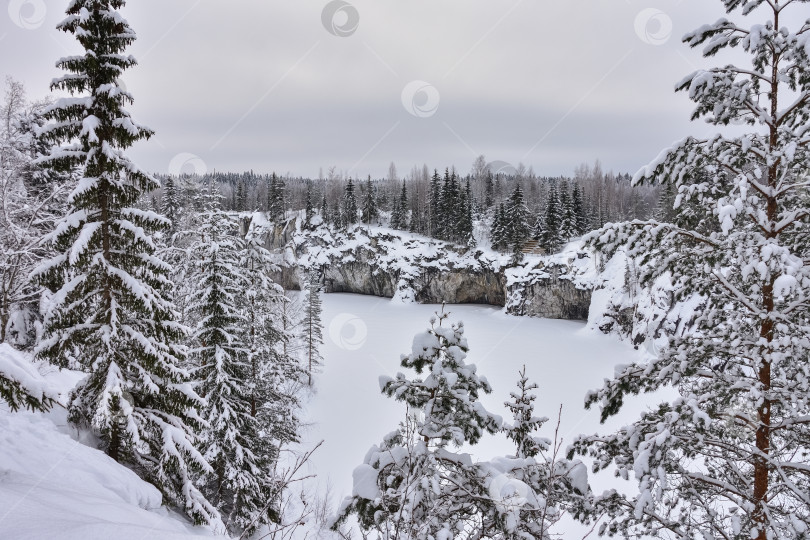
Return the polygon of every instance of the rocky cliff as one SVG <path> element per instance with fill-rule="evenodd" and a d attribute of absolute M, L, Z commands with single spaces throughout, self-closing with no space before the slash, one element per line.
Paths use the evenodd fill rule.
<path fill-rule="evenodd" d="M 504 306 L 509 314 L 552 318 L 586 320 L 591 297 L 589 282 L 585 278 L 593 264 L 584 252 L 569 251 L 549 257 L 528 257 L 521 265 L 510 265 L 509 256 L 482 249 L 466 249 L 459 246 L 412 234 L 373 227 L 359 226 L 341 233 L 322 226 L 313 231 L 301 230 L 293 220 L 270 229 L 266 246 L 279 253 L 280 271 L 279 280 L 286 288 L 299 289 L 303 275 L 311 269 L 317 270 L 327 292 L 348 292 L 392 298 L 405 302 L 432 303 L 477 303 Z"/>

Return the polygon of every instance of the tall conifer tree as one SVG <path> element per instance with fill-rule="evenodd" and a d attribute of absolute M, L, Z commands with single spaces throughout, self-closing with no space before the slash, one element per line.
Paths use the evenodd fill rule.
<path fill-rule="evenodd" d="M 72 422 L 90 426 L 100 438 L 103 449 L 115 460 L 131 465 L 197 521 L 220 525 L 218 513 L 191 483 L 193 472 L 211 469 L 194 445 L 195 433 L 200 427 L 195 410 L 201 403 L 188 384 L 189 374 L 180 366 L 185 363 L 184 328 L 175 322 L 168 266 L 157 257 L 153 234 L 169 228 L 171 223 L 160 215 L 135 208 L 140 196 L 157 188 L 159 183 L 132 163 L 123 152 L 136 141 L 149 138 L 153 132 L 134 123 L 125 107 L 133 97 L 119 85 L 120 75 L 137 61 L 123 52 L 135 39 L 135 33 L 118 11 L 126 3 L 122 0 L 72 0 L 58 29 L 74 34 L 87 53 L 61 59 L 56 64 L 69 73 L 53 81 L 52 88 L 68 92 L 72 96 L 58 100 L 47 112 L 46 140 L 63 144 L 42 162 L 62 172 L 78 166 L 84 173 L 68 198 L 69 212 L 46 239 L 59 254 L 37 270 L 37 278 L 56 289 L 44 320 L 45 333 L 36 353 L 62 367 L 74 360 L 90 373 L 72 393 L 68 416 Z"/>

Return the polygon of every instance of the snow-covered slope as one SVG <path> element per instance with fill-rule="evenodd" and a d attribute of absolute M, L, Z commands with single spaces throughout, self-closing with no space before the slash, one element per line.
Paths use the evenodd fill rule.
<path fill-rule="evenodd" d="M 67 426 L 66 410 L 58 405 L 50 413 L 10 412 L 3 403 L 0 407 L 0 538 L 19 540 L 109 540 L 175 539 L 210 536 L 206 530 L 189 526 L 185 519 L 161 506 L 161 495 L 157 489 L 140 479 L 131 471 L 115 462 L 103 453 L 77 440 L 78 433 Z M 1 344 L 3 356 L 12 356 L 15 363 L 26 368 L 33 385 L 60 390 L 63 396 L 81 378 L 80 374 L 47 368 L 47 374 L 42 377 L 27 356 Z"/>

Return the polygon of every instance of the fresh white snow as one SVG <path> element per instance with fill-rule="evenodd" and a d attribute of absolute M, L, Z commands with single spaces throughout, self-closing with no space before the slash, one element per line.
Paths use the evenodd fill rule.
<path fill-rule="evenodd" d="M 68 428 L 63 407 L 46 414 L 0 412 L 0 538 L 29 539 L 166 539 L 211 536 L 206 530 L 189 526 L 183 518 L 161 507 L 157 490 L 89 445 L 76 441 L 76 431 Z M 306 450 L 322 439 L 324 445 L 315 453 L 305 472 L 318 475 L 305 488 L 311 493 L 331 485 L 334 505 L 353 491 L 353 474 L 369 448 L 398 426 L 404 415 L 404 406 L 379 393 L 379 376 L 394 377 L 399 370 L 400 354 L 410 352 L 415 334 L 424 332 L 438 305 L 402 304 L 389 299 L 347 294 L 324 294 L 324 364 L 305 406 L 306 427 L 300 448 Z M 621 424 L 620 419 L 600 427 L 598 410 L 585 411 L 582 404 L 587 391 L 599 387 L 603 379 L 612 376 L 615 363 L 629 363 L 637 353 L 631 346 L 586 327 L 585 323 L 509 316 L 496 307 L 479 305 L 448 305 L 452 321 L 463 320 L 470 350 L 467 358 L 490 383 L 494 392 L 481 398 L 488 410 L 505 417 L 509 416 L 503 404 L 514 387 L 520 367 L 526 363 L 528 376 L 539 384 L 536 414 L 551 417 L 540 434 L 552 439 L 558 408 L 563 404 L 560 434 L 565 448 L 577 434 L 608 430 Z M 512 445 L 502 436 L 485 436 L 475 447 L 463 449 L 481 460 L 513 453 Z M 78 380 L 79 374 L 47 367 L 43 381 L 64 393 Z M 590 480 L 597 491 L 617 485 L 612 476 Z M 630 403 L 624 421 L 638 411 L 639 403 Z M 13 360 L 35 369 L 21 354 Z"/>
<path fill-rule="evenodd" d="M 316 379 L 314 393 L 306 410 L 306 420 L 311 423 L 304 435 L 303 447 L 308 447 L 324 439 L 323 445 L 313 456 L 309 471 L 318 475 L 317 483 L 321 488 L 330 485 L 337 504 L 344 496 L 351 495 L 353 475 L 371 446 L 377 444 L 404 419 L 405 406 L 380 393 L 379 376 L 394 377 L 399 370 L 400 355 L 411 351 L 414 335 L 425 330 L 439 305 L 400 304 L 385 298 L 346 294 L 328 294 L 323 296 L 324 350 L 325 364 Z M 629 401 L 623 413 L 603 426 L 599 424 L 599 409 L 584 410 L 583 404 L 587 391 L 600 387 L 603 379 L 612 377 L 615 364 L 628 363 L 640 353 L 626 343 L 588 328 L 583 322 L 508 316 L 498 307 L 479 305 L 447 305 L 452 321 L 463 320 L 470 350 L 466 361 L 477 366 L 479 375 L 487 378 L 493 389 L 492 394 L 482 396 L 481 401 L 489 411 L 508 419 L 509 415 L 504 403 L 515 386 L 520 368 L 525 364 L 528 376 L 539 384 L 535 414 L 551 418 L 541 431 L 542 436 L 553 439 L 558 410 L 563 406 L 559 434 L 564 449 L 581 433 L 607 432 L 628 422 L 653 398 L 647 397 Z M 485 436 L 476 446 L 462 449 L 483 460 L 514 453 L 514 446 L 503 435 Z M 590 480 L 597 493 L 609 488 L 632 489 L 632 483 L 623 488 L 610 473 Z"/>

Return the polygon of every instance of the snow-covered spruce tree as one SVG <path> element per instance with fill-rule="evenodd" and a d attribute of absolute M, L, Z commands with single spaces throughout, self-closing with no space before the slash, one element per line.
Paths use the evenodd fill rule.
<path fill-rule="evenodd" d="M 738 20 L 722 19 L 686 35 L 683 40 L 692 47 L 703 45 L 705 57 L 730 49 L 751 58 L 752 66 L 729 65 L 693 73 L 676 86 L 698 104 L 692 116 L 720 126 L 741 121 L 751 128 L 741 137 L 715 136 L 705 140 L 689 137 L 667 150 L 636 175 L 635 181 L 672 183 L 678 190 L 674 223 L 635 222 L 609 226 L 589 236 L 591 244 L 610 253 L 621 247 L 641 262 L 642 277 L 647 283 L 664 272 L 671 273 L 677 300 L 699 295 L 705 304 L 687 335 L 671 337 L 668 345 L 648 364 L 633 363 L 618 370 L 616 378 L 588 397 L 587 405 L 601 404 L 603 419 L 619 411 L 626 395 L 673 386 L 679 395 L 615 434 L 581 439 L 578 450 L 591 452 L 599 469 L 615 464 L 620 476 L 635 474 L 641 493 L 630 498 L 617 494 L 600 501 L 613 514 L 607 532 L 674 538 L 749 538 L 758 540 L 807 538 L 810 527 L 810 315 L 810 237 L 807 169 L 810 164 L 810 23 L 799 19 L 804 1 L 723 0 L 724 8 Z"/>
<path fill-rule="evenodd" d="M 357 202 L 355 193 L 353 180 L 350 177 L 345 188 L 343 203 L 343 225 L 349 227 L 357 222 L 358 214 Z"/>
<path fill-rule="evenodd" d="M 263 450 L 272 454 L 268 457 L 274 461 L 278 459 L 278 449 L 284 444 L 297 440 L 298 424 L 297 412 L 298 400 L 294 392 L 302 372 L 297 359 L 287 352 L 286 344 L 290 339 L 281 319 L 284 306 L 288 301 L 281 286 L 273 281 L 271 273 L 279 269 L 272 259 L 272 255 L 264 246 L 264 241 L 270 233 L 266 223 L 260 220 L 251 220 L 245 239 L 241 263 L 251 284 L 244 292 L 244 303 L 242 307 L 245 319 L 244 334 L 250 368 L 250 391 L 251 415 L 258 418 L 261 437 L 269 441 L 272 446 L 263 446 Z"/>
<path fill-rule="evenodd" d="M 366 181 L 361 218 L 363 223 L 370 224 L 379 217 L 379 210 L 377 206 L 376 198 L 373 184 L 372 183 L 370 175 Z"/>
<path fill-rule="evenodd" d="M 304 222 L 303 227 L 310 230 L 314 228 L 313 223 L 313 219 L 315 215 L 315 209 L 313 201 L 312 182 L 308 180 L 307 184 L 305 202 L 305 209 Z"/>
<path fill-rule="evenodd" d="M 573 237 L 577 235 L 577 225 L 576 216 L 573 205 L 572 196 L 568 182 L 564 180 L 560 183 L 559 192 L 560 218 L 560 238 L 563 243 L 567 242 Z"/>
<path fill-rule="evenodd" d="M 575 225 L 574 230 L 574 235 L 579 236 L 586 233 L 588 219 L 586 213 L 585 201 L 584 201 L 582 189 L 577 181 L 575 182 L 572 189 L 572 195 L 571 204 L 574 217 L 574 221 Z"/>
<path fill-rule="evenodd" d="M 469 178 L 467 178 L 463 199 L 464 204 L 463 206 L 459 224 L 459 242 L 470 248 L 474 248 L 476 244 L 474 235 L 473 214 L 474 200 Z"/>
<path fill-rule="evenodd" d="M 448 444 L 459 446 L 465 443 L 475 444 L 485 432 L 494 433 L 500 428 L 501 419 L 485 410 L 478 400 L 479 392 L 491 392 L 487 380 L 477 375 L 475 366 L 464 363 L 468 348 L 461 323 L 445 326 L 449 313 L 442 313 L 431 319 L 431 329 L 414 337 L 411 355 L 402 356 L 402 366 L 427 375 L 425 379 L 410 379 L 400 372 L 395 379 L 380 377 L 383 393 L 407 404 L 409 413 L 406 422 L 396 431 L 386 436 L 381 445 L 372 447 L 363 464 L 354 471 L 354 495 L 344 501 L 336 527 L 351 514 L 356 514 L 364 534 L 381 539 L 422 540 L 437 538 L 450 539 L 463 534 L 467 527 L 480 528 L 482 512 L 477 503 L 480 498 L 487 500 L 478 468 L 473 465 L 469 455 L 453 453 L 447 449 Z"/>
<path fill-rule="evenodd" d="M 531 230 L 529 224 L 529 212 L 526 206 L 522 188 L 518 184 L 505 205 L 505 240 L 509 250 L 516 256 L 520 253 L 524 245 L 531 235 Z"/>
<path fill-rule="evenodd" d="M 485 191 L 485 201 L 484 205 L 487 210 L 493 206 L 495 202 L 494 197 L 494 185 L 493 178 L 491 170 L 487 167 L 484 193 Z"/>
<path fill-rule="evenodd" d="M 560 201 L 558 187 L 554 180 L 549 184 L 549 188 L 546 209 L 543 220 L 542 237 L 539 239 L 542 246 L 547 253 L 554 253 L 559 249 L 562 242 L 560 230 L 561 222 L 561 214 Z"/>
<path fill-rule="evenodd" d="M 69 92 L 73 97 L 61 98 L 46 112 L 50 122 L 43 136 L 54 143 L 65 143 L 42 162 L 62 172 L 78 166 L 84 173 L 68 198 L 69 211 L 47 238 L 59 255 L 39 267 L 35 274 L 44 285 L 56 287 L 44 321 L 44 335 L 36 353 L 62 367 L 72 360 L 79 363 L 90 373 L 71 394 L 70 420 L 90 427 L 99 436 L 104 449 L 113 459 L 130 465 L 197 521 L 220 526 L 218 513 L 191 483 L 192 473 L 210 468 L 193 443 L 201 425 L 196 410 L 201 403 L 188 384 L 188 374 L 179 367 L 185 359 L 184 328 L 176 323 L 170 296 L 169 267 L 155 256 L 154 234 L 170 225 L 162 216 L 134 208 L 139 196 L 157 188 L 158 183 L 129 160 L 123 151 L 135 142 L 149 137 L 153 132 L 134 123 L 124 107 L 133 98 L 116 83 L 123 71 L 135 64 L 135 59 L 123 53 L 136 35 L 117 11 L 124 5 L 123 0 L 73 0 L 67 10 L 67 17 L 57 28 L 75 35 L 86 54 L 64 58 L 56 64 L 69 73 L 53 81 L 52 88 Z"/>
<path fill-rule="evenodd" d="M 268 180 L 267 193 L 267 207 L 268 219 L 276 223 L 284 220 L 286 207 L 285 204 L 285 181 L 274 172 L 271 176 Z"/>
<path fill-rule="evenodd" d="M 398 221 L 395 228 L 402 230 L 407 230 L 409 223 L 409 211 L 408 196 L 406 182 L 403 180 L 399 198 L 397 211 Z"/>
<path fill-rule="evenodd" d="M 323 343 L 322 307 L 320 278 L 317 270 L 313 269 L 308 272 L 306 287 L 306 294 L 304 302 L 304 313 L 302 331 L 306 357 L 308 378 L 307 376 L 308 385 L 312 386 L 312 375 L 317 367 L 323 364 L 320 348 Z"/>
<path fill-rule="evenodd" d="M 430 236 L 438 238 L 441 230 L 441 179 L 437 170 L 435 169 L 430 181 L 430 188 L 428 205 L 429 207 L 429 214 L 428 233 Z"/>
<path fill-rule="evenodd" d="M 497 208 L 496 208 L 490 233 L 491 243 L 492 249 L 499 250 L 505 249 L 508 244 L 506 222 L 506 211 L 503 203 L 500 203 Z"/>
<path fill-rule="evenodd" d="M 272 506 L 264 507 L 273 492 L 272 459 L 275 453 L 270 440 L 261 436 L 259 422 L 253 410 L 254 391 L 251 352 L 258 355 L 260 351 L 250 351 L 250 336 L 244 334 L 252 328 L 240 308 L 251 284 L 240 264 L 240 255 L 245 251 L 244 242 L 236 233 L 236 223 L 221 207 L 221 196 L 213 181 L 209 181 L 205 194 L 206 205 L 199 217 L 198 237 L 189 250 L 195 269 L 191 279 L 197 287 L 190 308 L 198 322 L 193 336 L 191 354 L 198 367 L 196 371 L 200 392 L 206 401 L 202 416 L 208 426 L 202 437 L 203 453 L 211 468 L 197 479 L 197 483 L 209 499 L 219 510 L 228 529 L 234 531 L 268 522 L 276 517 Z"/>
<path fill-rule="evenodd" d="M 171 224 L 167 232 L 170 236 L 177 232 L 180 220 L 181 206 L 179 194 L 175 184 L 175 179 L 173 175 L 168 175 L 162 183 L 162 192 L 160 212 Z"/>

